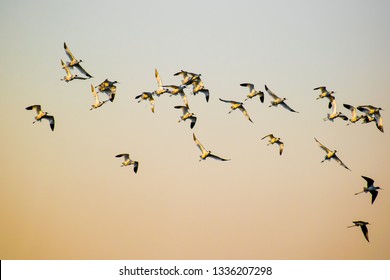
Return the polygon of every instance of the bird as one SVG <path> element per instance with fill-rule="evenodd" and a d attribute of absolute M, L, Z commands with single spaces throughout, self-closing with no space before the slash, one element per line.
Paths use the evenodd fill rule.
<path fill-rule="evenodd" d="M 363 118 L 362 124 L 363 122 L 363 124 L 375 121 L 375 117 L 370 116 L 368 115 L 364 115 Z"/>
<path fill-rule="evenodd" d="M 205 94 L 206 102 L 210 101 L 209 100 L 209 90 L 205 88 L 205 87 L 202 80 L 199 78 L 192 82 L 193 88 L 193 94 L 195 95 L 199 92 L 203 92 L 201 93 Z"/>
<path fill-rule="evenodd" d="M 279 104 L 286 109 L 292 112 L 298 113 L 300 113 L 294 110 L 285 103 L 284 101 L 288 99 L 284 98 L 281 98 L 279 97 L 275 94 L 265 85 L 265 88 L 268 93 L 268 94 L 275 100 L 271 101 L 271 105 L 269 105 L 269 107 L 276 106 L 280 105 Z"/>
<path fill-rule="evenodd" d="M 328 113 L 326 118 L 322 119 L 325 121 L 329 120 L 333 122 L 334 122 L 334 119 L 339 118 L 340 118 L 345 121 L 349 120 L 347 119 L 349 118 L 340 112 L 337 112 L 337 106 L 336 99 L 334 99 L 331 101 L 332 105 L 332 113 L 330 114 Z"/>
<path fill-rule="evenodd" d="M 229 114 L 234 110 L 239 109 L 249 121 L 253 123 L 253 122 L 250 117 L 243 105 L 243 103 L 241 102 L 226 100 L 219 98 L 220 101 L 228 103 L 231 103 L 231 110 L 227 113 Z"/>
<path fill-rule="evenodd" d="M 183 113 L 183 114 L 178 122 L 183 121 L 187 121 L 185 120 L 189 119 L 191 120 L 190 127 L 192 130 L 195 125 L 197 120 L 197 117 L 192 113 L 190 113 L 188 107 L 184 106 L 174 106 L 175 109 L 181 109 Z"/>
<path fill-rule="evenodd" d="M 91 105 L 90 111 L 91 110 L 96 109 L 100 107 L 109 100 L 100 101 L 97 93 L 95 90 L 95 88 L 91 83 L 91 89 L 92 93 L 94 96 L 95 103 Z"/>
<path fill-rule="evenodd" d="M 319 144 L 320 148 L 321 148 L 327 153 L 324 159 L 324 160 L 321 161 L 321 163 L 325 161 L 325 160 L 329 160 L 333 158 L 335 160 L 342 166 L 347 169 L 351 171 L 338 157 L 336 154 L 337 150 L 332 151 L 326 147 L 315 138 L 314 138 L 317 143 Z"/>
<path fill-rule="evenodd" d="M 135 99 L 139 99 L 138 103 L 139 103 L 143 100 L 149 100 L 149 101 L 151 105 L 151 109 L 154 114 L 154 105 L 155 101 L 153 97 L 153 92 L 143 92 L 143 93 L 135 97 Z"/>
<path fill-rule="evenodd" d="M 119 154 L 114 157 L 124 157 L 124 161 L 122 163 L 121 167 L 132 165 L 134 165 L 134 167 L 133 169 L 135 173 L 137 173 L 139 165 L 139 163 L 138 161 L 134 161 L 130 159 L 129 154 L 125 153 L 123 154 Z"/>
<path fill-rule="evenodd" d="M 204 160 L 209 157 L 217 160 L 224 161 L 228 161 L 231 159 L 225 159 L 215 155 L 210 151 L 206 150 L 196 137 L 194 133 L 193 134 L 193 139 L 195 142 L 197 146 L 200 150 L 202 154 L 200 156 L 200 160 L 198 161 Z"/>
<path fill-rule="evenodd" d="M 187 71 L 181 70 L 180 71 L 174 74 L 174 76 L 182 75 L 183 77 L 182 82 L 181 80 L 183 86 L 184 85 L 189 85 L 191 80 L 192 80 L 192 78 L 195 74 L 192 73 Z"/>
<path fill-rule="evenodd" d="M 169 90 L 163 87 L 163 84 L 158 71 L 155 67 L 155 75 L 157 82 L 158 88 L 153 92 L 157 95 L 155 96 L 159 96 L 163 94 L 164 93 L 168 92 Z"/>
<path fill-rule="evenodd" d="M 355 123 L 361 119 L 362 117 L 363 119 L 363 115 L 359 115 L 358 117 L 357 112 L 357 111 L 355 107 L 351 105 L 347 104 L 343 104 L 343 105 L 346 109 L 350 110 L 352 115 L 350 119 L 349 120 L 350 122 L 346 125 L 349 125 L 353 123 Z"/>
<path fill-rule="evenodd" d="M 369 243 L 369 239 L 367 225 L 369 225 L 369 223 L 364 221 L 353 221 L 354 225 L 350 226 L 347 227 L 349 228 L 357 226 L 360 226 L 365 238 Z"/>
<path fill-rule="evenodd" d="M 174 85 L 165 85 L 164 87 L 172 88 L 173 90 L 169 91 L 172 97 L 172 95 L 179 95 L 181 96 L 184 103 L 187 108 L 189 108 L 188 101 L 187 97 L 184 91 L 184 90 L 186 87 L 186 85 L 182 85 L 178 86 Z"/>
<path fill-rule="evenodd" d="M 115 80 L 116 81 L 110 81 L 106 78 L 104 81 L 94 88 L 98 88 L 99 92 L 102 92 L 108 95 L 110 101 L 113 102 L 116 94 L 116 85 L 114 84 L 120 83 Z"/>
<path fill-rule="evenodd" d="M 65 42 L 64 43 L 64 48 L 67 55 L 71 61 L 67 63 L 67 66 L 71 68 L 76 67 L 78 70 L 89 78 L 94 78 L 79 64 L 83 61 L 82 60 L 78 60 L 74 57 L 72 53 L 67 46 Z"/>
<path fill-rule="evenodd" d="M 374 180 L 368 177 L 362 176 L 361 177 L 366 180 L 367 184 L 367 187 L 364 187 L 362 191 L 354 194 L 356 195 L 364 192 L 365 193 L 370 192 L 370 193 L 372 196 L 371 204 L 373 204 L 378 194 L 378 190 L 381 189 L 382 191 L 382 188 L 375 186 L 374 185 Z"/>
<path fill-rule="evenodd" d="M 332 95 L 336 92 L 332 91 L 328 91 L 325 86 L 321 86 L 313 89 L 314 90 L 320 90 L 321 92 L 321 93 L 316 99 L 328 98 L 329 99 L 328 108 L 331 109 L 332 105 L 331 101 L 332 102 L 335 97 Z"/>
<path fill-rule="evenodd" d="M 33 124 L 38 121 L 41 122 L 42 119 L 45 119 L 49 121 L 50 127 L 53 132 L 54 130 L 55 124 L 55 120 L 53 116 L 50 115 L 46 112 L 42 111 L 41 106 L 42 105 L 32 105 L 25 108 L 27 110 L 31 110 L 35 109 L 37 113 L 36 117 L 35 115 L 35 120 L 33 123 Z"/>
<path fill-rule="evenodd" d="M 356 107 L 358 110 L 365 113 L 365 114 L 369 116 L 373 116 L 375 119 L 376 125 L 379 130 L 383 133 L 384 132 L 383 121 L 380 111 L 383 110 L 383 109 L 379 107 L 375 107 L 371 105 L 364 105 Z"/>
<path fill-rule="evenodd" d="M 66 82 L 69 82 L 75 79 L 85 80 L 88 79 L 84 77 L 80 77 L 77 75 L 72 74 L 68 66 L 64 63 L 62 59 L 61 58 L 61 63 L 62 67 L 66 72 L 67 75 L 62 78 L 64 79 L 60 79 Z"/>
<path fill-rule="evenodd" d="M 251 99 L 256 96 L 260 96 L 259 97 L 262 104 L 264 101 L 264 93 L 261 91 L 256 91 L 254 88 L 254 84 L 250 83 L 241 83 L 240 86 L 245 87 L 247 87 L 249 89 L 249 93 L 244 101 L 248 100 L 246 99 Z"/>
<path fill-rule="evenodd" d="M 276 137 L 272 134 L 269 134 L 260 139 L 262 140 L 268 137 L 269 137 L 269 144 L 268 142 L 267 146 L 271 144 L 275 144 L 275 142 L 278 146 L 279 144 L 279 153 L 281 156 L 284 148 L 284 143 L 280 141 L 280 138 Z"/>

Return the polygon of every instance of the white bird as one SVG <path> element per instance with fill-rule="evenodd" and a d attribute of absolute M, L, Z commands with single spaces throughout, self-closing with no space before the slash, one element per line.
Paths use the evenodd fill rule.
<path fill-rule="evenodd" d="M 357 111 L 355 107 L 351 105 L 347 104 L 343 104 L 344 107 L 351 111 L 352 116 L 351 117 L 349 120 L 350 122 L 346 125 L 350 125 L 351 123 L 355 123 L 361 119 L 362 117 L 363 119 L 363 115 L 359 115 L 358 117 L 357 112 Z"/>
<path fill-rule="evenodd" d="M 330 114 L 328 113 L 326 118 L 322 119 L 325 121 L 329 120 L 333 122 L 334 122 L 334 119 L 339 118 L 340 118 L 345 121 L 349 120 L 347 119 L 349 118 L 340 112 L 337 112 L 337 104 L 335 99 L 334 99 L 331 101 L 332 105 L 332 113 Z"/>
<path fill-rule="evenodd" d="M 369 241 L 368 230 L 366 225 L 369 225 L 369 223 L 364 221 L 353 221 L 354 225 L 350 226 L 347 227 L 349 228 L 357 226 L 360 226 L 361 229 L 364 235 L 364 236 L 369 243 Z"/>
<path fill-rule="evenodd" d="M 243 103 L 241 102 L 226 100 L 219 98 L 220 101 L 228 103 L 231 103 L 231 110 L 227 113 L 229 114 L 234 110 L 239 109 L 249 121 L 253 123 L 253 122 L 250 117 L 243 105 Z"/>
<path fill-rule="evenodd" d="M 249 93 L 244 101 L 248 100 L 246 99 L 251 99 L 256 96 L 260 96 L 259 97 L 262 104 L 264 101 L 264 93 L 261 91 L 256 91 L 254 88 L 254 84 L 248 83 L 241 83 L 240 86 L 245 87 L 247 87 L 249 89 Z"/>
<path fill-rule="evenodd" d="M 224 161 L 228 161 L 231 159 L 225 159 L 215 155 L 210 151 L 206 150 L 196 137 L 194 133 L 193 134 L 193 138 L 197 146 L 200 150 L 202 154 L 200 156 L 200 160 L 198 161 L 204 160 L 209 157 L 217 160 Z"/>
<path fill-rule="evenodd" d="M 163 84 L 161 78 L 157 69 L 155 69 L 155 75 L 157 82 L 158 88 L 156 89 L 154 93 L 158 96 L 162 95 L 164 93 L 168 92 L 169 90 L 163 87 Z"/>
<path fill-rule="evenodd" d="M 37 114 L 35 117 L 35 122 L 34 120 L 33 124 L 38 121 L 41 122 L 42 119 L 45 119 L 49 121 L 50 127 L 52 131 L 54 131 L 55 121 L 54 117 L 50 115 L 49 116 L 47 112 L 42 111 L 41 106 L 42 105 L 33 105 L 26 107 L 26 110 L 31 110 L 35 109 Z"/>
<path fill-rule="evenodd" d="M 82 60 L 78 60 L 74 57 L 72 53 L 67 46 L 65 42 L 64 43 L 64 48 L 67 55 L 71 61 L 67 63 L 67 66 L 71 68 L 76 67 L 78 70 L 89 78 L 93 78 L 92 77 L 81 65 Z"/>
<path fill-rule="evenodd" d="M 143 100 L 148 100 L 150 103 L 152 112 L 154 113 L 154 105 L 155 101 L 153 97 L 153 92 L 143 92 L 143 93 L 135 97 L 135 99 L 139 99 L 138 103 L 139 103 Z"/>
<path fill-rule="evenodd" d="M 205 88 L 205 87 L 202 80 L 200 78 L 195 80 L 194 80 L 192 84 L 193 86 L 193 94 L 195 95 L 199 92 L 203 92 L 201 93 L 205 94 L 206 102 L 210 101 L 209 100 L 209 90 Z"/>
<path fill-rule="evenodd" d="M 329 149 L 321 143 L 315 138 L 314 138 L 317 143 L 319 144 L 320 148 L 321 148 L 326 152 L 326 156 L 325 156 L 324 160 L 321 161 L 321 163 L 325 161 L 325 160 L 329 160 L 333 158 L 336 161 L 342 166 L 347 169 L 351 171 L 338 157 L 336 154 L 337 150 L 332 151 L 332 150 Z"/>
<path fill-rule="evenodd" d="M 172 97 L 172 95 L 180 95 L 185 105 L 189 108 L 188 101 L 187 97 L 184 91 L 184 90 L 186 87 L 186 85 L 182 85 L 178 86 L 174 85 L 165 85 L 164 87 L 172 88 L 173 90 L 169 91 Z"/>
<path fill-rule="evenodd" d="M 115 84 L 120 83 L 115 80 L 116 81 L 110 81 L 107 79 L 104 80 L 104 81 L 94 88 L 98 88 L 99 92 L 105 93 L 108 96 L 110 101 L 113 102 L 114 99 L 116 94 L 116 89 L 117 89 Z"/>
<path fill-rule="evenodd" d="M 275 100 L 271 101 L 271 105 L 268 107 L 276 106 L 280 105 L 279 104 L 286 109 L 292 112 L 298 113 L 300 113 L 294 110 L 285 103 L 284 101 L 288 99 L 285 98 L 281 98 L 279 97 L 275 94 L 265 85 L 265 88 L 268 93 L 268 94 Z"/>
<path fill-rule="evenodd" d="M 371 192 L 369 193 L 373 196 L 372 197 L 371 203 L 373 204 L 378 194 L 378 190 L 381 189 L 382 191 L 382 188 L 375 186 L 374 185 L 374 180 L 368 177 L 362 176 L 362 178 L 366 180 L 367 184 L 367 187 L 364 187 L 362 192 L 355 193 L 355 195 L 365 192 L 363 193 Z"/>
<path fill-rule="evenodd" d="M 328 108 L 330 109 L 332 107 L 332 103 L 331 102 L 336 98 L 332 95 L 336 92 L 332 91 L 328 91 L 325 86 L 320 86 L 322 87 L 317 87 L 312 90 L 320 90 L 321 92 L 321 93 L 316 99 L 328 98 L 329 100 Z"/>
<path fill-rule="evenodd" d="M 190 113 L 188 107 L 184 106 L 174 106 L 174 108 L 182 110 L 183 114 L 178 122 L 183 121 L 187 121 L 185 120 L 189 119 L 191 120 L 190 127 L 192 130 L 197 120 L 197 118 L 194 113 Z"/>
<path fill-rule="evenodd" d="M 130 159 L 129 154 L 125 153 L 123 154 L 119 154 L 114 157 L 124 157 L 124 163 L 123 161 L 121 167 L 132 165 L 134 165 L 134 167 L 133 169 L 135 173 L 137 173 L 139 165 L 139 163 L 138 161 L 134 161 Z"/>
<path fill-rule="evenodd" d="M 100 101 L 97 93 L 95 90 L 95 88 L 91 83 L 91 90 L 94 97 L 95 102 L 91 106 L 90 110 L 96 109 L 100 107 L 109 100 Z"/>
<path fill-rule="evenodd" d="M 279 144 L 279 153 L 281 156 L 284 148 L 284 143 L 280 141 L 280 138 L 276 137 L 272 134 L 269 134 L 260 139 L 262 140 L 268 137 L 269 137 L 269 144 L 268 142 L 267 146 L 271 144 L 275 144 L 275 142 L 278 146 Z"/>
<path fill-rule="evenodd" d="M 61 58 L 61 63 L 62 67 L 66 72 L 67 75 L 62 79 L 60 79 L 66 82 L 69 82 L 75 79 L 85 80 L 88 79 L 84 77 L 80 77 L 77 75 L 72 74 L 68 66 L 64 63 L 62 59 Z"/>
<path fill-rule="evenodd" d="M 383 110 L 383 109 L 379 107 L 375 107 L 371 105 L 363 105 L 357 107 L 358 110 L 363 112 L 367 115 L 370 116 L 374 115 L 373 116 L 375 119 L 376 125 L 378 129 L 382 132 L 384 132 L 383 121 L 380 111 Z"/>
<path fill-rule="evenodd" d="M 180 72 L 175 73 L 174 76 L 182 75 L 183 77 L 182 82 L 181 80 L 183 86 L 184 85 L 188 85 L 188 84 L 191 80 L 193 75 L 191 75 L 193 74 L 187 71 L 181 70 L 180 71 Z"/>

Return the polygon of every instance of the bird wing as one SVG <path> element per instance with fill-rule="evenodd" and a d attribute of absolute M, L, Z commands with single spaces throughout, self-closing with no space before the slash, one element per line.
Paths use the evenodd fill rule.
<path fill-rule="evenodd" d="M 249 121 L 253 123 L 253 122 L 250 117 L 248 113 L 244 107 L 242 106 L 239 107 L 239 108 L 244 115 Z"/>
<path fill-rule="evenodd" d="M 134 161 L 134 169 L 133 169 L 136 174 L 138 170 L 139 162 L 138 161 Z"/>
<path fill-rule="evenodd" d="M 356 108 L 360 111 L 366 113 L 364 114 L 368 114 L 370 111 L 371 110 L 365 107 L 368 107 L 368 105 L 361 105 L 363 106 L 359 106 Z"/>
<path fill-rule="evenodd" d="M 269 134 L 260 139 L 262 140 L 268 137 L 273 138 L 274 138 L 273 134 Z"/>
<path fill-rule="evenodd" d="M 368 230 L 366 225 L 364 224 L 360 226 L 365 238 L 367 238 L 365 239 L 369 242 Z"/>
<path fill-rule="evenodd" d="M 228 159 L 222 158 L 216 155 L 210 153 L 208 157 L 210 157 L 217 160 L 224 161 L 228 161 L 231 159 Z"/>
<path fill-rule="evenodd" d="M 129 154 L 125 153 L 123 154 L 119 154 L 114 157 L 119 157 L 117 158 L 121 157 L 124 157 L 124 160 L 128 160 L 129 158 Z"/>
<path fill-rule="evenodd" d="M 372 204 L 373 204 L 378 194 L 378 191 L 377 190 L 374 190 L 370 191 L 370 192 L 372 196 Z"/>
<path fill-rule="evenodd" d="M 92 78 L 92 76 L 79 64 L 77 64 L 75 65 L 78 70 L 83 74 L 87 76 L 88 78 Z"/>
<path fill-rule="evenodd" d="M 98 96 L 95 90 L 95 88 L 91 83 L 91 89 L 93 96 L 94 94 L 95 99 L 99 100 L 98 99 Z"/>
<path fill-rule="evenodd" d="M 365 176 L 361 176 L 362 178 L 366 180 L 367 184 L 367 187 L 369 187 L 373 185 L 374 184 L 374 180 L 370 178 Z"/>
<path fill-rule="evenodd" d="M 203 89 L 199 90 L 199 91 L 205 94 L 206 102 L 210 101 L 209 100 L 209 90 L 207 89 Z"/>
<path fill-rule="evenodd" d="M 207 151 L 199 141 L 196 137 L 194 133 L 193 134 L 193 138 L 196 144 L 202 153 L 207 153 Z"/>
<path fill-rule="evenodd" d="M 152 95 L 150 95 L 149 94 L 148 99 L 151 105 L 151 109 L 154 114 L 154 105 L 155 101 Z"/>
<path fill-rule="evenodd" d="M 157 81 L 158 87 L 158 88 L 162 88 L 163 86 L 162 87 L 162 82 L 158 71 L 159 70 L 155 69 L 155 76 Z"/>
<path fill-rule="evenodd" d="M 68 67 L 63 61 L 61 58 L 61 64 L 63 69 L 65 69 L 65 70 L 67 74 L 67 75 L 71 76 L 71 73 Z"/>
<path fill-rule="evenodd" d="M 219 98 L 219 100 L 223 102 L 235 104 L 239 104 L 240 102 L 228 100 L 226 100 Z"/>
<path fill-rule="evenodd" d="M 275 94 L 265 85 L 265 88 L 268 93 L 272 98 L 276 100 L 277 99 L 279 99 L 279 97 Z"/>
<path fill-rule="evenodd" d="M 64 48 L 67 55 L 71 61 L 75 61 L 76 60 L 69 48 L 67 46 L 65 42 L 64 43 Z"/>
<path fill-rule="evenodd" d="M 319 144 L 320 148 L 322 148 L 326 153 L 330 153 L 332 151 L 329 149 L 321 143 L 315 138 L 314 138 L 317 143 Z"/>
<path fill-rule="evenodd" d="M 380 114 L 379 112 L 378 112 L 374 114 L 374 116 L 377 128 L 382 132 L 384 132 L 383 125 L 383 119 Z"/>
<path fill-rule="evenodd" d="M 39 105 L 32 105 L 27 107 L 26 106 L 26 110 L 31 110 L 35 109 L 38 115 L 41 110 L 41 106 Z"/>
<path fill-rule="evenodd" d="M 333 157 L 341 166 L 342 166 L 347 169 L 350 170 L 338 157 L 335 153 Z"/>
<path fill-rule="evenodd" d="M 320 86 L 322 87 L 317 87 L 312 90 L 319 90 L 323 93 L 327 91 L 325 86 Z"/>
<path fill-rule="evenodd" d="M 294 110 L 290 107 L 283 101 L 280 105 L 286 109 L 292 112 L 298 113 L 300 113 Z"/>
<path fill-rule="evenodd" d="M 183 113 L 184 116 L 188 111 L 188 107 L 184 106 L 174 106 L 174 108 L 179 109 L 181 109 Z"/>
<path fill-rule="evenodd" d="M 54 131 L 55 123 L 54 117 L 50 115 L 47 115 L 43 116 L 43 118 L 48 120 L 50 125 L 51 130 Z"/>
<path fill-rule="evenodd" d="M 279 152 L 281 156 L 284 148 L 284 143 L 280 141 L 277 142 L 277 143 L 279 146 Z"/>
<path fill-rule="evenodd" d="M 195 125 L 197 120 L 197 117 L 196 116 L 192 116 L 193 117 L 190 117 L 191 120 L 190 127 L 192 130 Z"/>
<path fill-rule="evenodd" d="M 251 91 L 254 90 L 254 85 L 250 83 L 241 83 L 240 86 L 247 87 L 249 88 L 249 92 L 253 92 Z"/>

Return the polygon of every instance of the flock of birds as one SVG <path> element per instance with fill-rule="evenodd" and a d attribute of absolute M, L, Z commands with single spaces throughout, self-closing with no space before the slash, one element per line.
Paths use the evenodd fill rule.
<path fill-rule="evenodd" d="M 181 85 L 164 85 L 157 69 L 155 69 L 155 76 L 157 83 L 157 88 L 153 91 L 145 91 L 135 97 L 139 102 L 144 101 L 148 101 L 152 112 L 154 113 L 155 107 L 155 96 L 159 97 L 164 94 L 168 94 L 171 96 L 180 96 L 184 104 L 173 107 L 182 111 L 182 113 L 178 122 L 190 120 L 190 128 L 193 129 L 197 121 L 197 117 L 194 113 L 190 112 L 190 108 L 185 90 L 192 85 L 192 94 L 196 95 L 200 93 L 204 94 L 207 103 L 209 102 L 210 92 L 205 86 L 201 78 L 201 74 L 194 73 L 182 70 L 174 74 L 174 76 L 182 76 Z M 333 110 L 324 119 L 324 121 L 333 121 L 338 118 L 345 121 L 348 121 L 348 125 L 356 123 L 360 120 L 364 123 L 375 122 L 377 128 L 383 133 L 383 120 L 380 112 L 382 108 L 369 105 L 363 105 L 355 107 L 346 103 L 342 105 L 352 113 L 350 118 L 337 110 L 337 105 L 334 91 L 328 91 L 324 86 L 313 88 L 321 92 L 317 99 L 327 98 L 329 101 L 328 108 Z M 64 42 L 64 50 L 70 61 L 64 62 L 61 58 L 61 65 L 67 74 L 61 80 L 68 82 L 75 80 L 85 80 L 93 78 L 81 65 L 82 60 L 77 60 Z M 108 101 L 113 102 L 115 97 L 117 81 L 110 81 L 106 79 L 97 86 L 91 85 L 91 90 L 94 100 L 90 110 L 97 109 L 104 105 Z M 241 83 L 240 86 L 247 88 L 249 92 L 243 102 L 239 101 L 227 100 L 220 98 L 218 99 L 222 102 L 231 104 L 229 114 L 238 108 L 250 122 L 253 122 L 244 106 L 244 102 L 258 96 L 261 103 L 264 103 L 265 96 L 264 92 L 255 89 L 254 83 Z M 41 105 L 32 105 L 25 108 L 28 110 L 35 110 L 36 114 L 34 123 L 39 122 L 43 119 L 49 121 L 51 130 L 54 131 L 55 125 L 55 117 L 42 110 Z M 273 92 L 265 84 L 265 90 L 271 98 L 269 107 L 276 107 L 279 105 L 290 112 L 299 113 L 286 104 L 286 98 L 280 97 Z M 231 160 L 216 155 L 209 150 L 206 150 L 193 132 L 193 140 L 201 152 L 200 161 L 210 158 L 222 161 L 227 161 Z M 336 154 L 337 150 L 332 150 L 328 148 L 315 138 L 314 138 L 318 145 L 326 154 L 322 162 L 333 159 L 343 167 L 350 171 L 350 170 L 340 159 Z M 372 197 L 371 204 L 373 204 L 381 188 L 374 185 L 374 180 L 366 176 L 362 176 L 367 184 L 360 193 L 370 193 Z M 121 153 L 114 157 L 125 159 L 122 163 L 121 167 L 133 165 L 133 170 L 136 174 L 139 166 L 139 162 L 131 159 L 129 153 Z M 282 155 L 284 148 L 284 144 L 279 137 L 275 137 L 272 133 L 261 138 L 261 140 L 268 138 L 269 140 L 268 145 L 278 144 L 279 148 L 279 155 Z M 353 225 L 347 227 L 360 227 L 367 241 L 369 241 L 367 225 L 370 223 L 364 221 L 353 221 Z M 103 101 L 100 100 L 99 93 L 107 94 L 107 99 Z M 75 68 L 85 76 L 80 76 L 71 72 Z M 364 113 L 358 116 L 357 111 Z"/>

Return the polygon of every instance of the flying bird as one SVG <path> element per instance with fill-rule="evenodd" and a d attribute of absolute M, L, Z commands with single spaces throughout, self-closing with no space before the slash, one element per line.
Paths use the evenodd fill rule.
<path fill-rule="evenodd" d="M 249 115 L 244 107 L 242 102 L 232 101 L 226 100 L 219 98 L 220 101 L 228 103 L 231 103 L 231 110 L 227 113 L 229 114 L 234 110 L 239 109 L 249 121 L 253 123 Z"/>
<path fill-rule="evenodd" d="M 315 138 L 314 138 L 317 143 L 319 144 L 320 148 L 321 148 L 326 152 L 326 156 L 325 156 L 324 160 L 321 161 L 321 163 L 325 161 L 325 160 L 329 160 L 333 158 L 336 161 L 342 166 L 347 169 L 351 171 L 338 157 L 336 154 L 337 150 L 332 151 L 332 150 L 329 149 L 321 143 Z"/>
<path fill-rule="evenodd" d="M 369 116 L 373 116 L 375 119 L 376 125 L 378 129 L 382 132 L 384 132 L 383 124 L 383 120 L 381 115 L 380 112 L 383 109 L 379 107 L 375 107 L 371 105 L 363 105 L 357 107 L 358 110 L 365 113 L 365 114 Z"/>
<path fill-rule="evenodd" d="M 366 225 L 369 225 L 369 223 L 364 221 L 353 221 L 354 225 L 350 226 L 347 227 L 349 228 L 357 226 L 360 226 L 365 238 L 369 243 L 368 230 Z"/>
<path fill-rule="evenodd" d="M 139 103 L 143 100 L 149 100 L 151 107 L 152 112 L 154 113 L 154 105 L 155 101 L 153 97 L 153 92 L 143 92 L 143 93 L 135 97 L 135 99 L 139 99 L 138 103 Z"/>
<path fill-rule="evenodd" d="M 371 203 L 373 204 L 378 194 L 378 190 L 382 188 L 375 186 L 374 185 L 374 180 L 368 177 L 362 176 L 362 178 L 366 180 L 367 184 L 367 187 L 364 187 L 362 192 L 355 193 L 355 195 L 365 192 L 363 193 L 371 192 L 369 193 L 373 196 L 372 197 Z"/>
<path fill-rule="evenodd" d="M 99 92 L 102 92 L 106 94 L 111 102 L 113 102 L 116 94 L 116 85 L 114 84 L 120 83 L 115 80 L 116 81 L 110 81 L 107 79 L 104 80 L 104 81 L 94 88 L 98 88 Z"/>
<path fill-rule="evenodd" d="M 61 63 L 62 67 L 66 72 L 66 76 L 65 76 L 60 80 L 66 81 L 64 82 L 69 82 L 75 79 L 84 80 L 88 79 L 84 77 L 80 77 L 77 75 L 72 74 L 68 66 L 64 63 L 62 59 L 61 58 Z"/>
<path fill-rule="evenodd" d="M 346 109 L 350 110 L 352 115 L 350 119 L 349 120 L 350 122 L 346 125 L 349 125 L 353 123 L 355 123 L 361 119 L 362 117 L 363 119 L 363 115 L 357 115 L 357 111 L 355 107 L 351 105 L 347 104 L 343 104 L 343 105 Z"/>
<path fill-rule="evenodd" d="M 349 118 L 340 112 L 337 112 L 337 106 L 336 99 L 334 99 L 331 101 L 332 107 L 332 113 L 330 114 L 328 113 L 326 118 L 322 119 L 325 121 L 329 120 L 333 122 L 334 122 L 334 119 L 339 118 L 343 119 L 341 120 L 347 121 L 348 119 Z"/>
<path fill-rule="evenodd" d="M 225 159 L 215 155 L 210 151 L 206 150 L 196 137 L 194 133 L 193 134 L 193 138 L 197 146 L 200 150 L 202 154 L 200 156 L 200 160 L 198 161 L 204 160 L 209 157 L 217 160 L 224 161 L 228 161 L 231 159 Z"/>
<path fill-rule="evenodd" d="M 100 107 L 109 100 L 100 101 L 99 96 L 98 98 L 98 94 L 95 90 L 95 88 L 91 83 L 91 90 L 94 97 L 95 102 L 91 106 L 90 110 L 96 109 Z"/>
<path fill-rule="evenodd" d="M 276 137 L 272 134 L 269 134 L 260 139 L 262 140 L 268 137 L 269 137 L 269 144 L 268 142 L 267 146 L 271 144 L 277 144 L 279 147 L 279 153 L 281 156 L 284 148 L 284 143 L 280 141 L 280 138 Z"/>
<path fill-rule="evenodd" d="M 190 127 L 192 130 L 195 125 L 197 120 L 197 117 L 192 113 L 190 113 L 188 107 L 184 106 L 174 106 L 175 109 L 181 109 L 183 113 L 183 114 L 178 122 L 183 121 L 187 121 L 185 120 L 189 119 L 191 120 Z"/>
<path fill-rule="evenodd" d="M 191 75 L 193 74 L 187 71 L 181 70 L 180 71 L 174 74 L 174 76 L 182 75 L 183 77 L 182 82 L 181 80 L 183 86 L 184 85 L 188 85 L 188 84 L 191 80 L 193 75 Z"/>
<path fill-rule="evenodd" d="M 157 69 L 155 69 L 155 75 L 157 82 L 158 87 L 155 91 L 154 93 L 158 96 L 162 95 L 164 93 L 169 92 L 169 90 L 163 87 L 163 84 L 161 78 Z"/>
<path fill-rule="evenodd" d="M 285 103 L 286 98 L 281 98 L 279 97 L 275 94 L 265 85 L 265 88 L 268 93 L 268 94 L 275 100 L 271 101 L 271 105 L 269 105 L 269 107 L 276 106 L 280 105 L 286 109 L 292 112 L 298 113 L 300 113 L 294 110 Z"/>
<path fill-rule="evenodd" d="M 49 116 L 47 112 L 42 111 L 41 106 L 42 105 L 33 105 L 26 107 L 26 110 L 31 110 L 35 109 L 37 114 L 35 117 L 35 122 L 34 120 L 33 124 L 38 121 L 41 122 L 42 119 L 45 119 L 49 121 L 50 127 L 52 131 L 54 131 L 55 121 L 54 117 L 50 115 Z"/>
<path fill-rule="evenodd" d="M 205 88 L 205 87 L 202 80 L 200 78 L 198 79 L 197 79 L 192 83 L 193 87 L 193 94 L 195 95 L 199 92 L 203 92 L 201 93 L 205 94 L 206 102 L 210 101 L 209 100 L 209 90 Z"/>
<path fill-rule="evenodd" d="M 321 92 L 321 93 L 316 99 L 328 98 L 329 99 L 328 108 L 331 109 L 332 105 L 332 101 L 336 98 L 332 95 L 336 92 L 332 91 L 328 91 L 325 86 L 320 86 L 322 87 L 317 87 L 312 90 L 320 90 Z"/>
<path fill-rule="evenodd" d="M 64 48 L 67 55 L 71 61 L 67 63 L 67 66 L 71 68 L 76 67 L 78 70 L 89 78 L 93 78 L 92 77 L 81 65 L 82 60 L 77 60 L 67 46 L 65 42 L 64 43 Z"/>
<path fill-rule="evenodd" d="M 124 161 L 122 163 L 121 167 L 132 165 L 134 165 L 134 167 L 133 169 L 136 174 L 138 170 L 139 163 L 138 161 L 134 161 L 130 159 L 129 154 L 125 153 L 123 154 L 119 154 L 114 157 L 124 157 Z"/>
<path fill-rule="evenodd" d="M 240 86 L 245 87 L 247 87 L 249 89 L 249 93 L 244 101 L 248 100 L 246 99 L 251 99 L 256 96 L 260 96 L 259 97 L 262 104 L 264 101 L 264 93 L 261 91 L 256 91 L 254 88 L 254 84 L 248 83 L 241 83 Z"/>
<path fill-rule="evenodd" d="M 188 101 L 187 97 L 184 91 L 184 90 L 186 87 L 186 85 L 182 85 L 178 86 L 174 85 L 165 85 L 164 87 L 172 88 L 173 90 L 169 91 L 172 97 L 172 95 L 179 95 L 181 96 L 184 103 L 187 108 L 189 108 Z"/>

